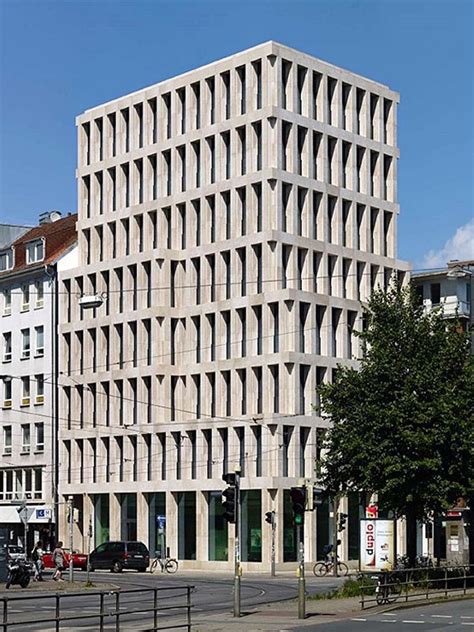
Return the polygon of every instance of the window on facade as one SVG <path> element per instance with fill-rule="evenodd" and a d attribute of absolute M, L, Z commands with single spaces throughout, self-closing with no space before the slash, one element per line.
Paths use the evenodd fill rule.
<path fill-rule="evenodd" d="M 42 238 L 41 240 L 37 240 L 26 245 L 26 258 L 27 264 L 31 264 L 42 261 L 44 258 L 44 242 Z"/>
<path fill-rule="evenodd" d="M 36 299 L 35 308 L 39 308 L 43 307 L 44 301 L 44 290 L 43 281 L 36 281 L 35 284 L 36 295 Z"/>
<path fill-rule="evenodd" d="M 0 271 L 10 270 L 13 266 L 13 251 L 10 247 L 10 249 L 0 252 Z"/>
<path fill-rule="evenodd" d="M 2 358 L 3 362 L 7 362 L 11 361 L 12 355 L 12 332 L 5 332 L 3 335 L 3 354 Z"/>
<path fill-rule="evenodd" d="M 26 453 L 30 453 L 31 443 L 31 439 L 30 424 L 23 424 L 21 425 L 22 447 L 22 452 Z"/>
<path fill-rule="evenodd" d="M 3 291 L 3 315 L 9 315 L 11 312 L 11 291 L 8 289 Z"/>
<path fill-rule="evenodd" d="M 42 404 L 44 401 L 44 375 L 42 374 L 38 374 L 35 376 L 36 384 L 36 394 L 35 403 L 38 404 Z"/>
<path fill-rule="evenodd" d="M 29 376 L 25 376 L 21 378 L 22 390 L 22 394 L 21 405 L 25 405 L 23 406 L 29 405 L 30 401 L 30 378 Z"/>
<path fill-rule="evenodd" d="M 12 427 L 10 426 L 4 426 L 3 429 L 3 453 L 6 454 L 11 454 L 12 452 Z"/>
<path fill-rule="evenodd" d="M 36 326 L 35 329 L 35 356 L 44 356 L 44 326 Z"/>
<path fill-rule="evenodd" d="M 30 291 L 29 284 L 26 284 L 22 286 L 22 311 L 28 310 L 29 309 L 30 297 Z"/>
<path fill-rule="evenodd" d="M 22 347 L 21 358 L 25 359 L 30 357 L 30 330 L 28 329 L 22 329 L 21 332 Z"/>
<path fill-rule="evenodd" d="M 430 286 L 430 296 L 432 304 L 436 305 L 440 304 L 441 300 L 441 287 L 440 283 L 431 283 Z"/>
<path fill-rule="evenodd" d="M 3 408 L 10 408 L 12 403 L 12 385 L 11 378 L 4 378 L 3 381 Z"/>
<path fill-rule="evenodd" d="M 44 450 L 44 424 L 45 423 L 41 422 L 39 423 L 35 423 L 35 450 L 39 452 L 45 451 Z"/>

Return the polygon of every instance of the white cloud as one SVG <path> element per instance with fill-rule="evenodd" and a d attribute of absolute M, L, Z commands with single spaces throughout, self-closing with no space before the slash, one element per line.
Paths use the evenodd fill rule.
<path fill-rule="evenodd" d="M 474 219 L 466 224 L 458 228 L 453 236 L 445 242 L 444 246 L 438 250 L 431 250 L 426 254 L 419 267 L 423 269 L 428 268 L 445 267 L 448 261 L 455 259 L 463 260 L 474 259 Z"/>

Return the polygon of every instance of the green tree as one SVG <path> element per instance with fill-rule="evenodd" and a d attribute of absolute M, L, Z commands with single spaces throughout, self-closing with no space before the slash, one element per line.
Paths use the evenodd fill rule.
<path fill-rule="evenodd" d="M 364 311 L 365 331 L 358 332 L 364 351 L 358 369 L 339 366 L 332 384 L 321 386 L 321 413 L 333 422 L 325 440 L 326 453 L 322 460 L 324 484 L 332 494 L 360 491 L 378 494 L 382 508 L 393 510 L 397 517 L 405 516 L 407 523 L 407 552 L 412 562 L 416 555 L 416 519 L 426 519 L 443 510 L 460 496 L 469 496 L 474 489 L 474 373 L 468 333 L 464 333 L 458 325 L 445 319 L 439 311 L 425 313 L 413 289 L 396 286 L 387 292 L 375 291 Z"/>

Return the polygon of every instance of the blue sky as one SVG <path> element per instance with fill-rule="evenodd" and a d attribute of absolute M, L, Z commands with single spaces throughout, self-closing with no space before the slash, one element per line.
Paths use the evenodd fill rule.
<path fill-rule="evenodd" d="M 200 0 L 111 1 L 83 0 L 42 1 L 0 0 L 0 64 L 1 90 L 0 113 L 0 221 L 35 223 L 39 212 L 52 209 L 76 210 L 75 169 L 75 116 L 85 109 L 259 43 L 273 39 L 386 84 L 401 93 L 398 127 L 401 156 L 399 164 L 399 256 L 414 261 L 415 266 L 439 264 L 447 258 L 474 256 L 473 133 L 473 2 L 469 0 Z"/>

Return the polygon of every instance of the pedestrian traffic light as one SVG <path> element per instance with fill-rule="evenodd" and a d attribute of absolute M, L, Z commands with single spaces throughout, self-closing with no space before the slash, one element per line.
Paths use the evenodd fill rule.
<path fill-rule="evenodd" d="M 225 489 L 222 493 L 222 501 L 224 509 L 224 513 L 223 516 L 226 521 L 230 523 L 236 523 L 236 502 L 237 498 L 236 487 L 234 486 Z"/>
<path fill-rule="evenodd" d="M 290 496 L 292 503 L 293 516 L 294 526 L 301 526 L 304 522 L 304 516 L 306 501 L 306 487 L 294 487 L 290 489 Z"/>
<path fill-rule="evenodd" d="M 339 517 L 338 531 L 342 531 L 346 528 L 346 524 L 348 516 L 348 514 L 340 512 Z"/>
<path fill-rule="evenodd" d="M 265 513 L 265 521 L 269 524 L 273 525 L 274 520 L 274 516 L 275 512 L 274 511 L 270 511 Z"/>

